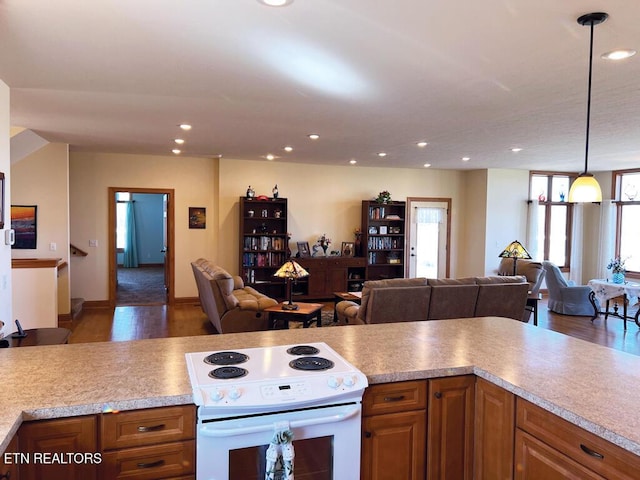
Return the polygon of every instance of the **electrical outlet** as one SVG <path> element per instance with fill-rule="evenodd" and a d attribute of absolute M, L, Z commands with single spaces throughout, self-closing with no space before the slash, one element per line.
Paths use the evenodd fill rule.
<path fill-rule="evenodd" d="M 57 244 L 55 242 L 51 242 L 49 246 L 51 252 L 52 251 L 56 251 L 57 249 Z"/>
<path fill-rule="evenodd" d="M 89 246 L 92 247 L 97 247 L 98 245 L 98 240 L 92 239 L 90 240 L 89 241 Z"/>

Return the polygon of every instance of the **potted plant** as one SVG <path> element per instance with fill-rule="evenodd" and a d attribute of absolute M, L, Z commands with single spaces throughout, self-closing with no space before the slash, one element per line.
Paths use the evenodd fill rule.
<path fill-rule="evenodd" d="M 620 257 L 616 257 L 610 261 L 606 268 L 612 271 L 612 279 L 613 283 L 620 284 L 624 283 L 626 270 L 625 265 L 625 259 L 621 259 Z"/>

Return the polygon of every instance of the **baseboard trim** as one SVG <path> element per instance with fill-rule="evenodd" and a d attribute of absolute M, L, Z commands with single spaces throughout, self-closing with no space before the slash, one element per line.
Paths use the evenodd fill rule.
<path fill-rule="evenodd" d="M 175 298 L 175 304 L 184 305 L 188 304 L 191 305 L 196 305 L 200 304 L 200 302 L 199 297 L 182 297 L 178 298 Z"/>
<path fill-rule="evenodd" d="M 85 301 L 83 305 L 83 308 L 110 308 L 109 301 L 107 300 L 103 300 L 101 301 Z"/>

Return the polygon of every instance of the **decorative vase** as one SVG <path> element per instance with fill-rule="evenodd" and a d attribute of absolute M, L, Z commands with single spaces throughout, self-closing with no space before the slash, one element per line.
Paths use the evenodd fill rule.
<path fill-rule="evenodd" d="M 613 273 L 612 276 L 612 282 L 616 284 L 623 284 L 625 280 L 625 277 L 623 273 Z"/>
<path fill-rule="evenodd" d="M 324 256 L 327 256 L 327 252 L 328 246 L 329 245 L 323 244 L 321 246 L 323 250 L 324 254 Z"/>

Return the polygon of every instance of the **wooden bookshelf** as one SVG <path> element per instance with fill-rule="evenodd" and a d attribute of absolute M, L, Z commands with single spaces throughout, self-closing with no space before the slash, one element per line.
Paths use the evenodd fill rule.
<path fill-rule="evenodd" d="M 366 280 L 375 280 L 393 278 L 403 278 L 405 274 L 405 258 L 406 238 L 405 233 L 406 221 L 406 202 L 396 202 L 382 203 L 364 200 L 362 204 L 362 249 L 366 262 Z"/>

